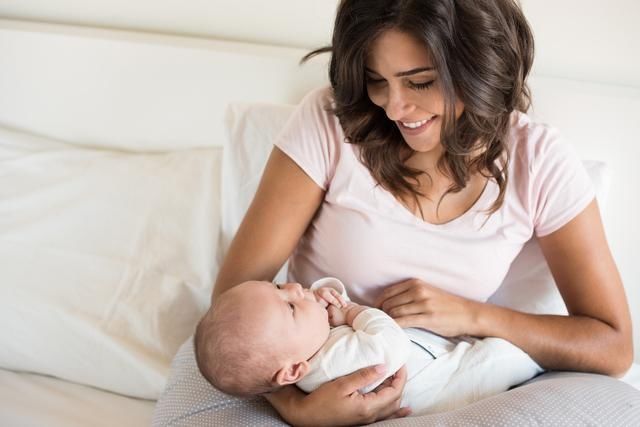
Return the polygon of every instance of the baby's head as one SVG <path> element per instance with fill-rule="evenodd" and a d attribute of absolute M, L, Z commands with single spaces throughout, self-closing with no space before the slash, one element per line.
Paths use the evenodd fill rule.
<path fill-rule="evenodd" d="M 270 282 L 249 281 L 236 286 L 220 295 L 198 325 L 194 338 L 196 360 L 201 373 L 214 386 L 224 392 L 240 396 L 256 395 L 272 391 L 281 386 L 297 382 L 308 372 L 307 360 L 319 350 L 329 335 L 329 324 L 327 311 L 321 303 L 317 302 L 312 292 L 295 283 L 276 285 Z"/>

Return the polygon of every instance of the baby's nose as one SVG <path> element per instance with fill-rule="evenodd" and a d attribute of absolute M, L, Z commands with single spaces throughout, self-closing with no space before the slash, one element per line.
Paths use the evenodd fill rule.
<path fill-rule="evenodd" d="M 298 283 L 287 283 L 286 285 L 285 283 L 285 288 L 291 292 L 296 294 L 296 296 L 302 297 L 304 294 L 302 286 Z"/>

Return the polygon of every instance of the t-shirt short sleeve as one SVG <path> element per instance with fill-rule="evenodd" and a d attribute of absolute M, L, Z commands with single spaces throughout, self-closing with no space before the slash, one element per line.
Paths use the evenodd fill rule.
<path fill-rule="evenodd" d="M 287 155 L 319 186 L 324 190 L 328 189 L 329 184 L 334 174 L 339 153 L 339 147 L 344 138 L 339 122 L 336 116 L 328 110 L 332 105 L 331 89 L 327 87 L 314 90 L 305 96 L 301 103 L 296 108 L 273 144 Z"/>
<path fill-rule="evenodd" d="M 553 233 L 569 222 L 585 209 L 595 196 L 595 192 L 592 182 L 581 161 L 573 149 L 566 141 L 562 140 L 556 132 L 549 132 L 536 143 L 536 154 L 531 165 L 531 183 L 535 201 L 533 223 L 536 236 L 541 237 Z"/>

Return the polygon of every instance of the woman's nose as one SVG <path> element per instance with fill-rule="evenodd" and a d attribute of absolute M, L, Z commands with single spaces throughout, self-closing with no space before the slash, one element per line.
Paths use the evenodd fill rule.
<path fill-rule="evenodd" d="M 408 96 L 403 89 L 389 88 L 388 101 L 385 107 L 385 111 L 389 119 L 395 121 L 407 118 L 413 107 L 413 106 Z"/>

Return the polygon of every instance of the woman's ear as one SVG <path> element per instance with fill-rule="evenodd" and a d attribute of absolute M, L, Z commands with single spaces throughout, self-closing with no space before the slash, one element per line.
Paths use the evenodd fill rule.
<path fill-rule="evenodd" d="M 301 379 L 307 374 L 309 369 L 309 365 L 307 361 L 304 361 L 296 363 L 288 363 L 283 367 L 277 371 L 274 377 L 275 383 L 280 386 L 282 386 L 295 383 Z"/>

